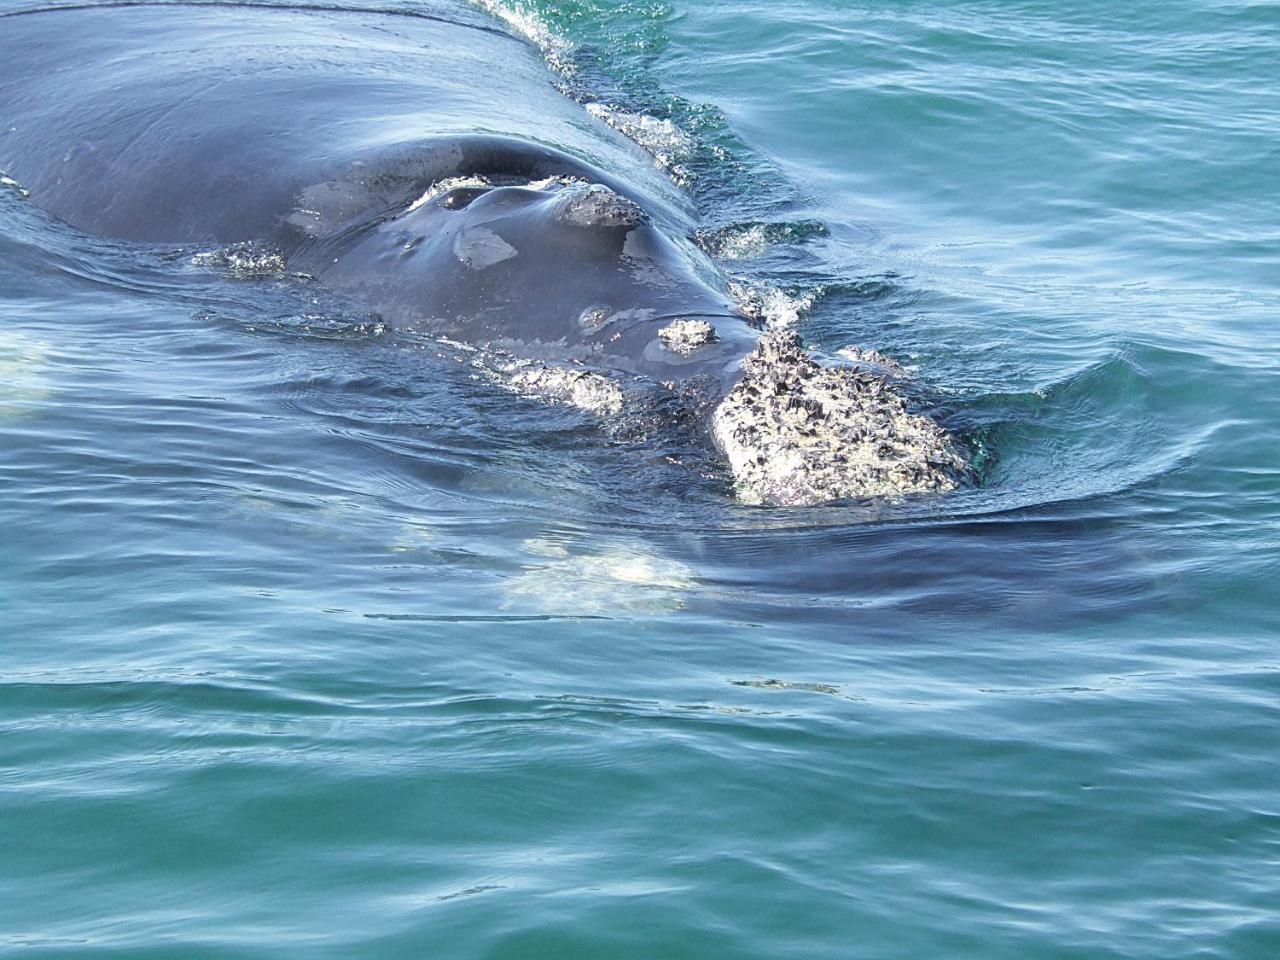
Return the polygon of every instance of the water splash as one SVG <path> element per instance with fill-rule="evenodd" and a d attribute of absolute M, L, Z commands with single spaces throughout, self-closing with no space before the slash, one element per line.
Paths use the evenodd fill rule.
<path fill-rule="evenodd" d="M 821 295 L 819 291 L 790 292 L 760 280 L 748 279 L 739 279 L 729 283 L 729 293 L 741 313 L 749 319 L 769 328 L 777 329 L 796 327 Z"/>
<path fill-rule="evenodd" d="M 533 43 L 541 52 L 549 66 L 564 78 L 572 77 L 575 72 L 573 57 L 574 49 L 572 44 L 561 34 L 550 27 L 545 19 L 532 5 L 521 0 L 471 0 L 478 8 L 502 21 L 518 34 Z"/>
<path fill-rule="evenodd" d="M 688 164 L 695 147 L 694 138 L 672 121 L 641 113 L 629 112 L 598 102 L 585 104 L 587 112 L 632 140 L 648 152 L 678 185 L 688 188 L 693 182 L 694 176 Z"/>

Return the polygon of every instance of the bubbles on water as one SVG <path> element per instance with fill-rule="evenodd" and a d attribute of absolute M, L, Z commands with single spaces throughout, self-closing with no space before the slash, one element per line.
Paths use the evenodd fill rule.
<path fill-rule="evenodd" d="M 388 546 L 389 551 L 395 553 L 413 553 L 424 550 L 434 550 L 439 546 L 440 537 L 436 529 L 429 525 L 421 523 L 406 521 L 402 521 Z"/>
<path fill-rule="evenodd" d="M 803 220 L 776 222 L 750 221 L 730 224 L 719 228 L 698 230 L 693 238 L 705 252 L 721 260 L 751 260 L 763 257 L 778 245 L 801 243 L 811 238 L 827 236 L 830 230 L 819 221 Z"/>
<path fill-rule="evenodd" d="M 247 242 L 235 244 L 218 250 L 201 252 L 192 257 L 191 262 L 193 266 L 219 268 L 238 278 L 279 277 L 288 270 L 285 255 L 276 248 Z"/>
<path fill-rule="evenodd" d="M 252 334 L 263 334 L 321 340 L 348 341 L 376 340 L 389 334 L 389 326 L 379 317 L 372 314 L 349 314 L 318 309 L 271 315 L 253 315 L 243 316 L 220 311 L 204 310 L 195 313 L 194 318 L 197 322 L 230 325 Z"/>
<path fill-rule="evenodd" d="M 763 255 L 771 245 L 763 224 L 751 224 L 741 229 L 722 232 L 703 247 L 714 256 L 726 260 L 754 259 Z"/>
<path fill-rule="evenodd" d="M 28 414 L 51 393 L 47 369 L 49 364 L 50 344 L 10 330 L 0 341 L 0 419 L 14 418 Z"/>
<path fill-rule="evenodd" d="M 626 614 L 660 614 L 680 610 L 685 604 L 687 595 L 696 585 L 692 570 L 684 564 L 649 550 L 639 544 L 608 546 L 597 551 L 579 551 L 576 546 L 548 538 L 526 540 L 521 546 L 529 559 L 523 566 L 523 572 L 506 582 L 506 608 L 532 609 L 540 613 L 550 613 L 606 616 Z"/>
<path fill-rule="evenodd" d="M 739 279 L 729 283 L 729 292 L 738 309 L 745 317 L 769 328 L 788 328 L 796 326 L 817 300 L 819 291 L 789 292 L 765 282 L 751 279 Z"/>
<path fill-rule="evenodd" d="M 858 368 L 882 377 L 894 379 L 907 379 L 910 375 L 906 366 L 877 350 L 860 346 L 850 345 L 838 349 L 835 353 L 835 357 Z"/>

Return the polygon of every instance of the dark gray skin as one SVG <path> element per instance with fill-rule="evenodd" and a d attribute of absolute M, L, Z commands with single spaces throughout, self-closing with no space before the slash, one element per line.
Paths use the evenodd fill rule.
<path fill-rule="evenodd" d="M 724 299 L 714 269 L 684 238 L 691 228 L 677 194 L 655 174 L 646 156 L 550 87 L 544 66 L 527 45 L 487 26 L 473 10 L 446 1 L 428 16 L 233 7 L 136 5 L 0 16 L 0 169 L 30 191 L 32 201 L 85 232 L 133 241 L 188 244 L 268 243 L 282 251 L 292 269 L 359 298 L 391 323 L 550 361 L 571 360 L 662 380 L 705 374 L 727 391 L 756 336 Z M 656 332 L 674 318 L 710 319 L 720 339 L 685 356 L 662 346 Z M 452 177 L 484 177 L 493 187 L 456 189 L 409 209 L 433 184 Z M 534 190 L 529 183 L 560 177 Z"/>
<path fill-rule="evenodd" d="M 487 157 L 462 162 L 449 177 L 482 175 L 496 186 L 458 186 L 415 206 L 416 198 L 400 196 L 394 210 L 356 217 L 336 228 L 308 223 L 310 215 L 293 217 L 318 234 L 314 242 L 298 241 L 292 262 L 335 288 L 355 294 L 396 324 L 494 347 L 523 358 L 575 361 L 663 380 L 709 373 L 725 389 L 736 379 L 739 361 L 752 347 L 756 336 L 728 307 L 722 295 L 696 275 L 688 254 L 670 241 L 622 185 L 607 186 L 611 178 L 566 158 L 511 142 L 483 142 Z M 674 318 L 703 317 L 716 325 L 719 339 L 686 355 L 664 347 L 656 332 Z M 526 179 L 538 175 L 565 178 L 534 189 Z M 515 160 L 524 161 L 518 174 L 509 173 Z"/>

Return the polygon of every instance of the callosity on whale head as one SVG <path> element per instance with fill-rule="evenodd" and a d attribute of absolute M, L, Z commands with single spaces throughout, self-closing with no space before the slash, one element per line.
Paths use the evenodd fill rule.
<path fill-rule="evenodd" d="M 909 411 L 903 399 L 882 377 L 860 369 L 822 367 L 808 356 L 794 330 L 767 330 L 742 365 L 743 375 L 713 413 L 713 438 L 728 460 L 742 497 L 753 502 L 808 507 L 834 500 L 951 491 L 968 477 L 970 467 L 953 437 L 932 419 Z"/>

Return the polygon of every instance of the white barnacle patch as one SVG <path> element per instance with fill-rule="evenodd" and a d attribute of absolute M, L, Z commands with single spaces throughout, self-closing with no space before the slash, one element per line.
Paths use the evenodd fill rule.
<path fill-rule="evenodd" d="M 494 232 L 484 227 L 473 227 L 462 231 L 454 239 L 453 250 L 458 260 L 474 270 L 484 269 L 516 256 L 518 251 Z"/>
<path fill-rule="evenodd" d="M 581 369 L 552 366 L 538 363 L 528 363 L 512 371 L 507 382 L 510 388 L 523 394 L 570 405 L 599 416 L 615 415 L 621 411 L 624 400 L 622 390 L 616 381 L 601 374 Z"/>
<path fill-rule="evenodd" d="M 728 460 L 741 499 L 747 502 L 805 506 L 843 499 L 953 490 L 968 471 L 968 464 L 950 435 L 932 419 L 908 412 L 904 399 L 882 378 L 860 370 L 822 368 L 807 355 L 794 331 L 778 329 L 764 333 L 752 354 L 743 363 L 744 375 L 717 408 L 712 421 L 714 439 Z"/>
<path fill-rule="evenodd" d="M 617 380 L 581 366 L 557 366 L 534 360 L 516 358 L 504 352 L 456 344 L 466 350 L 475 352 L 471 365 L 482 375 L 517 394 L 554 403 L 562 403 L 601 417 L 616 415 L 622 411 L 625 399 L 622 387 Z"/>
<path fill-rule="evenodd" d="M 603 184 L 572 183 L 559 192 L 556 202 L 556 216 L 563 221 L 580 227 L 634 227 L 645 221 L 645 214 L 635 202 L 618 194 Z"/>
<path fill-rule="evenodd" d="M 718 338 L 713 324 L 703 320 L 679 319 L 658 330 L 658 336 L 663 345 L 674 352 L 686 355 L 691 353 L 699 347 L 712 343 Z"/>

